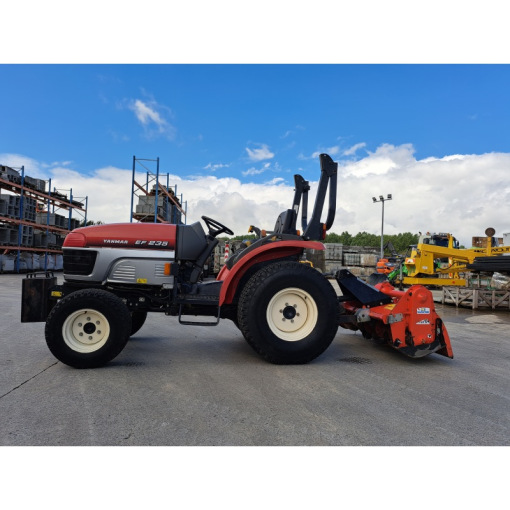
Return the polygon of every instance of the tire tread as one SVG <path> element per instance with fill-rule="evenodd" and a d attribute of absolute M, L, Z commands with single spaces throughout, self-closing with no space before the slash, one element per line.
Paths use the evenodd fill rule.
<path fill-rule="evenodd" d="M 338 316 L 339 310 L 337 296 L 331 284 L 320 274 L 314 269 L 307 265 L 296 262 L 283 261 L 285 262 L 276 262 L 264 267 L 254 274 L 246 284 L 240 295 L 238 307 L 238 319 L 239 327 L 247 343 L 265 360 L 274 364 L 302 364 L 310 362 L 324 352 L 331 343 L 338 329 Z M 327 321 L 324 327 L 323 337 L 312 346 L 298 353 L 286 354 L 267 347 L 267 341 L 261 340 L 258 328 L 254 327 L 253 320 L 254 297 L 261 288 L 272 278 L 279 275 L 284 276 L 291 275 L 297 283 L 304 278 L 314 283 L 320 294 L 324 296 L 325 302 L 331 309 L 326 313 Z M 320 314 L 324 314 L 324 310 L 320 310 Z"/>
<path fill-rule="evenodd" d="M 48 347 L 54 356 L 62 362 L 75 368 L 95 368 L 104 365 L 116 357 L 123 349 L 128 341 L 132 326 L 130 313 L 120 298 L 110 292 L 100 289 L 83 289 L 72 293 L 61 300 L 54 306 L 47 319 L 45 327 L 45 336 Z M 62 325 L 67 315 L 80 308 L 86 308 L 97 309 L 106 315 L 111 325 L 112 340 L 95 352 L 91 353 L 78 353 L 68 347 L 62 337 Z"/>

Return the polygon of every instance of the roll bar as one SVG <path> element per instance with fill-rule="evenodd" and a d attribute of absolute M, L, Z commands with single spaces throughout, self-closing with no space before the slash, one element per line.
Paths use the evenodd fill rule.
<path fill-rule="evenodd" d="M 325 232 L 331 228 L 334 221 L 336 210 L 337 180 L 337 176 L 338 164 L 332 160 L 330 156 L 326 154 L 320 154 L 320 159 L 321 173 L 316 197 L 312 215 L 309 222 L 307 218 L 308 210 L 308 192 L 310 189 L 309 182 L 299 175 L 294 175 L 295 185 L 295 191 L 293 204 L 293 208 L 297 215 L 301 203 L 301 213 L 303 234 L 303 238 L 310 240 L 323 240 L 325 236 Z M 328 186 L 329 188 L 329 198 L 327 219 L 325 223 L 321 223 L 321 219 Z"/>

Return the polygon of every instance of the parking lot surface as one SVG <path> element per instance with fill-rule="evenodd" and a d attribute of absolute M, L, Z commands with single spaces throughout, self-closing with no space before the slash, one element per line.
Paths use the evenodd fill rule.
<path fill-rule="evenodd" d="M 2 274 L 0 278 L 0 312 L 2 320 L 0 339 L 0 445 L 155 445 L 326 445 L 333 446 L 352 445 L 465 445 L 510 446 L 510 313 L 506 311 L 475 311 L 437 304 L 437 310 L 447 326 L 455 356 L 453 360 L 435 354 L 421 359 L 409 359 L 388 347 L 364 339 L 360 334 L 341 329 L 329 349 L 311 364 L 298 366 L 276 366 L 263 361 L 250 347 L 232 322 L 225 320 L 215 327 L 181 326 L 176 318 L 153 313 L 116 359 L 102 369 L 76 370 L 57 361 L 46 347 L 43 323 L 20 324 L 21 275 Z"/>

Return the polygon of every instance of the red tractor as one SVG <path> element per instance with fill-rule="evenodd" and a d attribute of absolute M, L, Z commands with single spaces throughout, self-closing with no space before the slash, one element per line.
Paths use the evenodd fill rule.
<path fill-rule="evenodd" d="M 64 283 L 58 286 L 56 276 L 50 273 L 28 275 L 23 281 L 22 304 L 22 322 L 46 321 L 45 334 L 48 347 L 55 357 L 65 364 L 78 368 L 91 368 L 106 364 L 120 353 L 130 337 L 142 327 L 150 311 L 178 317 L 180 324 L 216 326 L 223 317 L 232 320 L 255 351 L 269 362 L 280 364 L 299 364 L 309 362 L 325 351 L 335 336 L 339 325 L 353 329 L 361 329 L 364 335 L 384 338 L 393 346 L 413 357 L 436 352 L 452 357 L 448 336 L 435 312 L 430 292 L 422 288 L 418 305 L 424 314 L 418 341 L 413 332 L 417 327 L 395 303 L 399 298 L 371 286 L 347 273 L 337 273 L 337 279 L 344 295 L 339 298 L 330 282 L 316 270 L 303 262 L 306 249 L 323 250 L 326 232 L 333 224 L 336 207 L 337 165 L 327 154 L 320 154 L 321 174 L 313 214 L 308 222 L 307 215 L 309 183 L 299 175 L 295 176 L 295 193 L 292 208 L 280 214 L 272 231 L 231 256 L 215 280 L 203 280 L 203 268 L 218 242 L 219 234 L 234 235 L 230 228 L 208 217 L 201 217 L 208 229 L 207 234 L 199 222 L 187 225 L 133 223 L 91 226 L 76 229 L 67 235 L 63 247 Z M 329 198 L 327 220 L 322 224 L 321 217 L 328 188 Z M 383 310 L 377 317 L 361 312 L 374 306 Z M 296 226 L 300 205 L 303 233 L 297 230 Z M 400 324 L 399 339 L 393 336 L 394 324 Z M 378 327 L 369 327 L 371 322 L 380 323 Z M 369 292 L 369 303 L 364 297 Z"/>

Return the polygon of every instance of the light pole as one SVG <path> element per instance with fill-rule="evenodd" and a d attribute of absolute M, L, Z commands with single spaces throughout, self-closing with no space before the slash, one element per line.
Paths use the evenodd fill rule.
<path fill-rule="evenodd" d="M 374 203 L 381 202 L 382 204 L 382 214 L 381 233 L 381 237 L 380 258 L 384 258 L 384 242 L 383 238 L 384 222 L 384 202 L 390 200 L 392 200 L 392 194 L 388 194 L 386 199 L 381 194 L 377 200 L 376 197 L 372 197 L 372 199 Z"/>

